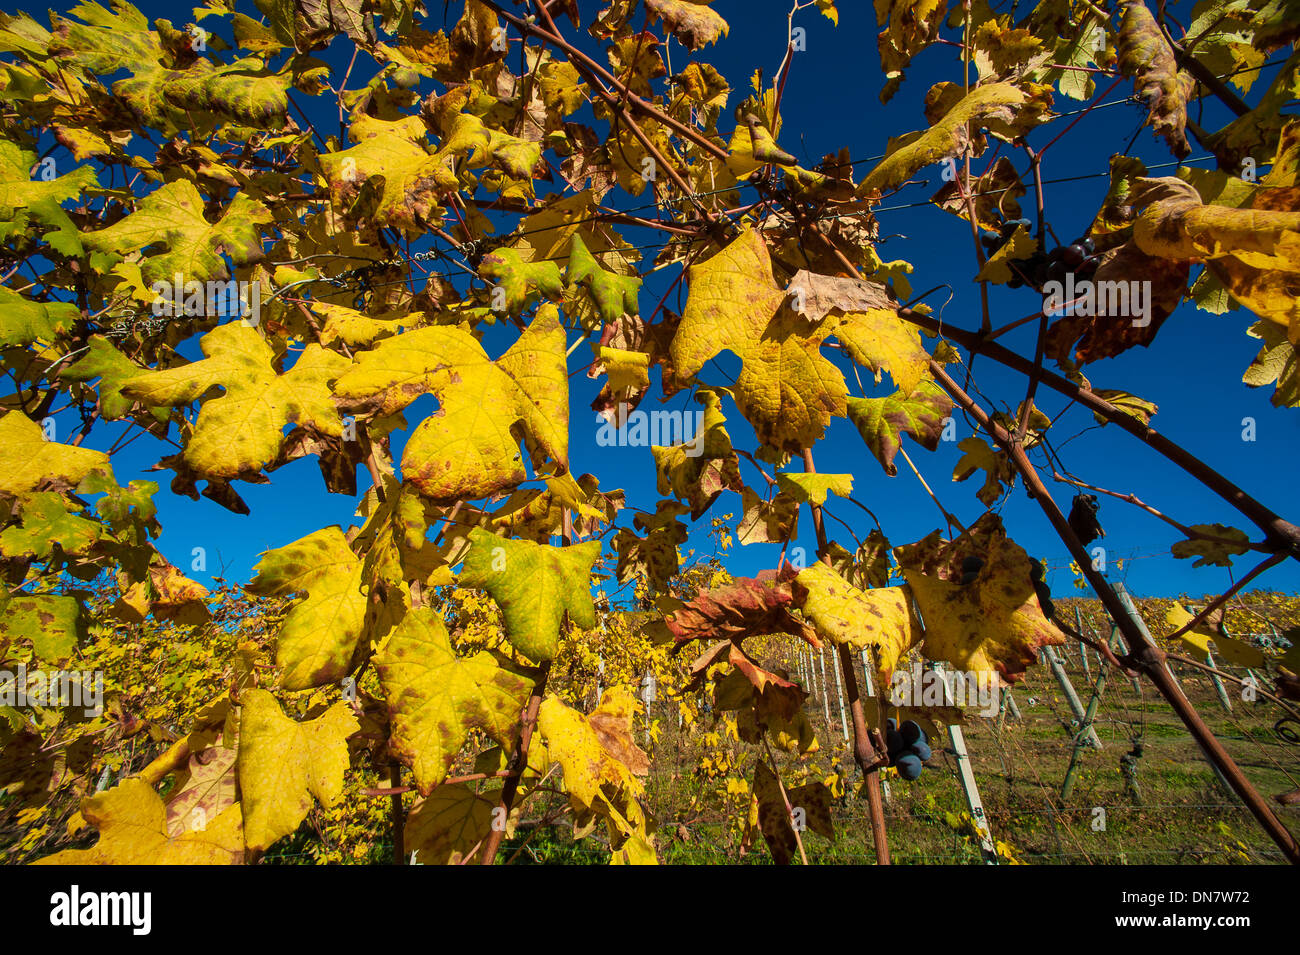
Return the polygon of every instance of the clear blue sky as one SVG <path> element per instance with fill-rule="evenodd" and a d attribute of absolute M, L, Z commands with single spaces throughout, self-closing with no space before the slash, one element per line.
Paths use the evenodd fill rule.
<path fill-rule="evenodd" d="M 1168 320 L 1153 345 L 1085 368 L 1095 387 L 1126 389 L 1160 405 L 1153 424 L 1283 515 L 1296 521 L 1295 490 L 1300 454 L 1300 413 L 1271 407 L 1268 389 L 1247 389 L 1239 380 L 1260 344 L 1244 332 L 1255 318 L 1242 310 L 1215 317 L 1185 305 Z M 846 145 L 856 160 L 881 154 L 888 137 L 925 126 L 921 103 L 932 82 L 961 79 L 958 49 L 933 48 L 917 60 L 901 90 L 886 107 L 879 104 L 880 74 L 871 4 L 841 0 L 839 29 L 811 9 L 796 21 L 807 29 L 808 51 L 796 54 L 784 98 L 781 144 L 808 165 Z M 253 513 L 237 516 L 206 499 L 194 502 L 167 492 L 169 473 L 144 470 L 172 448 L 145 437 L 114 457 L 117 479 L 159 479 L 160 548 L 185 571 L 194 546 L 208 549 L 208 574 L 192 574 L 203 583 L 225 563 L 228 578 L 246 582 L 259 554 L 325 526 L 352 522 L 356 500 L 324 492 L 314 458 L 302 459 L 274 473 L 270 486 L 236 485 Z M 945 321 L 970 329 L 979 325 L 979 300 L 968 224 L 924 202 L 940 186 L 937 167 L 929 171 L 930 184 L 909 186 L 880 210 L 882 258 L 912 261 L 917 292 L 947 281 L 956 293 L 943 312 Z M 1199 484 L 1115 426 L 1090 430 L 1064 447 L 1064 460 L 1086 481 L 1133 493 L 1187 524 L 1221 521 L 1258 533 Z M 1108 157 L 1122 150 L 1144 117 L 1136 105 L 1124 103 L 1095 110 L 1046 155 L 1045 178 L 1094 177 L 1047 187 L 1047 217 L 1064 241 L 1085 230 L 1105 193 Z M 1167 554 L 1179 536 L 1172 528 L 1119 501 L 1105 500 L 1101 513 L 1110 560 L 1140 557 L 1109 573 L 1139 595 L 1218 592 L 1230 583 L 1222 568 L 1196 568 Z M 816 453 L 819 470 L 855 473 L 854 496 L 876 511 L 894 545 L 914 541 L 942 524 L 938 511 L 900 458 L 898 477 L 886 477 L 849 421 L 836 418 Z M 752 69 L 762 67 L 769 82 L 784 53 L 787 0 L 715 0 L 714 6 L 731 24 L 730 36 L 695 56 L 717 67 L 735 87 L 719 126 L 729 134 L 732 108 L 744 95 Z M 571 462 L 574 473 L 596 472 L 603 488 L 625 487 L 630 504 L 653 511 L 657 497 L 649 448 L 597 448 L 595 417 L 587 408 L 599 385 L 580 373 L 571 378 Z M 999 506 L 1013 537 L 1052 568 L 1048 579 L 1058 594 L 1071 593 L 1067 554 L 1039 509 L 1019 487 Z M 985 509 L 975 498 L 979 475 L 959 485 L 949 479 L 960 453 L 952 443 L 930 454 L 909 442 L 908 451 L 951 512 L 970 523 Z M 1024 396 L 1025 378 L 981 358 L 974 367 L 979 390 L 1013 408 Z M 994 287 L 991 294 L 995 326 L 1028 315 L 1038 307 L 1033 291 Z M 734 574 L 747 575 L 777 563 L 775 544 L 733 548 L 727 564 Z M 706 551 L 708 517 L 740 513 L 739 496 L 725 491 L 687 545 Z M 1130 153 L 1155 166 L 1173 160 L 1161 141 L 1143 129 Z M 1300 587 L 1300 564 L 1289 562 L 1261 577 L 1261 586 L 1292 591 Z M 1058 442 L 1095 424 L 1090 413 L 1074 407 L 1052 431 Z M 871 526 L 857 508 L 831 497 L 829 509 L 864 537 Z M 728 401 L 729 430 L 738 446 L 754 448 L 753 433 Z M 652 309 L 673 272 L 665 269 L 642 289 L 641 309 Z M 1003 343 L 1027 355 L 1033 351 L 1033 324 L 1006 336 Z M 299 94 L 298 102 L 336 128 L 331 95 L 313 103 Z M 1040 388 L 1039 406 L 1054 416 L 1066 405 L 1059 395 Z M 350 51 L 341 37 L 323 57 L 341 70 Z M 1214 130 L 1224 122 L 1223 110 L 1207 102 L 1202 125 Z M 406 411 L 412 426 L 437 405 L 427 397 Z M 181 20 L 179 10 L 162 4 L 142 4 L 146 14 Z M 106 449 L 118 430 L 100 426 L 87 444 Z M 805 512 L 798 541 L 812 555 L 817 545 Z M 374 75 L 374 63 L 360 56 L 351 86 Z M 1029 140 L 1039 149 L 1064 126 L 1055 123 Z M 1242 418 L 1258 422 L 1255 443 L 1241 441 Z M 635 245 L 656 240 L 646 231 L 619 229 Z M 441 3 L 433 3 L 426 29 L 443 27 Z M 831 519 L 830 536 L 852 547 L 844 528 Z M 671 45 L 674 72 L 687 62 L 682 46 Z M 491 334 L 486 345 L 495 358 L 508 342 Z M 1133 91 L 1126 79 L 1105 101 L 1121 100 Z M 1072 488 L 1049 485 L 1067 510 Z M 639 205 L 645 201 L 614 192 L 605 201 Z M 570 372 L 588 360 L 585 346 L 570 357 Z M 1057 96 L 1058 111 L 1076 110 L 1083 104 Z M 1249 555 L 1235 565 L 1238 574 L 1253 566 Z M 1170 7 L 1184 23 L 1188 3 Z M 892 392 L 888 377 L 872 394 Z M 632 511 L 624 511 L 618 523 L 630 526 Z M 363 468 L 357 481 L 363 490 L 369 482 Z M 657 388 L 643 407 L 656 407 Z M 738 362 L 721 362 L 733 376 Z M 970 433 L 958 419 L 959 440 Z M 927 299 L 938 308 L 945 293 Z"/>

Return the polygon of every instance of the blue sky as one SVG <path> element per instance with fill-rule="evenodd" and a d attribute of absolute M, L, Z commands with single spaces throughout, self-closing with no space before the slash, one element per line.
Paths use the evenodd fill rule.
<path fill-rule="evenodd" d="M 1160 405 L 1153 426 L 1215 466 L 1276 511 L 1295 520 L 1295 481 L 1300 463 L 1300 413 L 1270 406 L 1271 388 L 1247 389 L 1239 380 L 1260 344 L 1244 332 L 1255 318 L 1242 310 L 1216 317 L 1184 305 L 1168 320 L 1154 343 L 1084 369 L 1095 387 L 1126 389 Z M 889 137 L 925 126 L 921 103 L 932 82 L 960 79 L 960 50 L 935 47 L 916 60 L 901 90 L 886 107 L 878 102 L 881 80 L 872 5 L 841 1 L 839 29 L 811 9 L 795 21 L 807 29 L 807 52 L 797 53 L 784 95 L 781 145 L 807 165 L 846 145 L 855 159 L 880 155 Z M 351 523 L 357 500 L 325 492 L 313 457 L 275 471 L 270 485 L 236 485 L 253 513 L 238 517 L 205 498 L 195 502 L 168 493 L 170 473 L 145 470 L 172 448 L 144 436 L 113 458 L 118 480 L 157 479 L 162 552 L 188 573 L 192 548 L 207 549 L 207 572 L 191 574 L 204 583 L 224 565 L 227 578 L 246 582 L 261 550 L 281 546 L 327 525 Z M 1135 494 L 1186 524 L 1220 521 L 1254 532 L 1234 510 L 1115 425 L 1097 429 L 1090 413 L 1075 407 L 1057 422 L 1055 442 L 1082 431 L 1061 453 L 1074 472 L 1087 481 Z M 882 258 L 910 260 L 917 292 L 945 282 L 954 288 L 943 319 L 964 328 L 978 327 L 980 310 L 968 223 L 925 203 L 941 184 L 936 166 L 927 185 L 908 186 L 880 210 Z M 1092 177 L 1046 187 L 1048 219 L 1064 241 L 1085 230 L 1105 193 L 1108 156 L 1123 149 L 1144 117 L 1137 105 L 1121 103 L 1093 111 L 1046 154 L 1046 178 Z M 1230 583 L 1223 568 L 1196 568 L 1167 554 L 1179 536 L 1173 528 L 1120 501 L 1104 499 L 1101 514 L 1111 574 L 1139 595 L 1218 592 Z M 815 452 L 819 470 L 855 474 L 854 496 L 878 513 L 893 544 L 909 543 L 941 525 L 939 512 L 901 458 L 898 477 L 886 477 L 849 421 L 836 418 Z M 719 126 L 730 133 L 732 107 L 745 95 L 749 75 L 760 66 L 770 81 L 784 54 L 787 0 L 715 0 L 714 6 L 731 24 L 730 36 L 694 56 L 717 67 L 734 86 Z M 623 487 L 635 507 L 653 510 L 657 497 L 650 449 L 597 447 L 595 416 L 587 408 L 599 385 L 580 373 L 571 378 L 570 456 L 574 473 L 595 472 L 604 489 Z M 1013 537 L 1050 567 L 1049 580 L 1057 594 L 1071 593 L 1067 551 L 1020 485 L 998 506 Z M 960 453 L 953 442 L 930 454 L 909 442 L 908 451 L 947 508 L 968 524 L 985 509 L 975 497 L 979 476 L 957 485 L 950 476 Z M 1025 378 L 981 358 L 974 366 L 979 391 L 1012 408 L 1025 396 Z M 1033 291 L 993 287 L 991 301 L 995 326 L 1026 316 L 1038 307 Z M 775 544 L 733 548 L 726 563 L 735 575 L 749 575 L 778 561 Z M 706 553 L 708 517 L 740 513 L 740 496 L 724 492 L 686 546 Z M 1130 152 L 1153 166 L 1173 160 L 1162 142 L 1143 129 Z M 1262 586 L 1292 591 L 1300 587 L 1300 564 L 1288 562 L 1259 579 Z M 871 526 L 860 509 L 831 497 L 828 509 L 864 538 Z M 640 301 L 645 312 L 655 305 L 674 272 L 665 270 L 645 282 Z M 753 449 L 753 434 L 728 401 L 729 430 L 737 446 Z M 1005 336 L 1002 343 L 1024 354 L 1032 354 L 1036 322 Z M 334 118 L 331 95 L 298 99 L 312 114 Z M 1039 405 L 1053 417 L 1066 406 L 1060 395 L 1040 388 Z M 1214 130 L 1226 121 L 1224 109 L 1207 102 L 1201 125 Z M 798 542 L 810 555 L 817 549 L 811 521 L 803 514 Z M 350 51 L 341 37 L 323 57 L 341 70 Z M 86 444 L 107 449 L 118 429 L 100 426 Z M 426 397 L 406 411 L 412 427 L 437 404 Z M 374 75 L 374 66 L 363 54 L 353 74 L 352 87 Z M 656 239 L 647 231 L 619 228 L 628 241 L 641 246 Z M 1064 126 L 1058 122 L 1029 138 L 1040 149 Z M 141 4 L 147 14 L 182 19 L 174 7 Z M 827 532 L 845 546 L 853 545 L 843 526 L 830 519 Z M 1048 482 L 1066 510 L 1074 489 Z M 674 72 L 688 62 L 682 46 L 670 46 Z M 1241 440 L 1245 417 L 1256 420 L 1256 441 Z M 495 358 L 509 341 L 489 334 L 486 345 Z M 434 3 L 426 29 L 442 28 L 441 4 Z M 869 396 L 892 392 L 888 376 L 876 389 L 864 373 Z M 571 373 L 588 361 L 585 345 L 570 357 Z M 1104 102 L 1119 101 L 1133 92 L 1127 79 Z M 639 206 L 646 201 L 614 193 L 605 202 Z M 1076 110 L 1083 104 L 1057 96 L 1058 111 Z M 733 376 L 739 364 L 727 354 L 720 365 Z M 1253 566 L 1249 556 L 1237 560 L 1237 574 Z M 746 464 L 741 470 L 752 483 L 763 483 Z M 625 511 L 618 523 L 630 526 L 633 512 Z M 369 482 L 363 468 L 357 480 L 363 491 Z M 958 418 L 958 439 L 971 432 Z M 1275 72 L 1266 69 L 1256 95 Z M 75 415 L 62 417 L 64 429 L 74 425 Z M 927 299 L 938 308 L 946 292 Z M 644 408 L 657 407 L 655 389 Z M 684 407 L 679 395 L 667 407 Z M 192 342 L 183 351 L 198 357 Z"/>

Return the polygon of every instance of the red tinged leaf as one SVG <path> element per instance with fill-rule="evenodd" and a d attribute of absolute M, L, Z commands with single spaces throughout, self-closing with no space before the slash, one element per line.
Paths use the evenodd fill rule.
<path fill-rule="evenodd" d="M 665 616 L 663 621 L 678 647 L 696 639 L 727 640 L 737 644 L 751 636 L 784 633 L 801 638 L 819 649 L 821 644 L 812 627 L 794 613 L 791 583 L 794 575 L 789 573 L 766 580 L 757 578 L 738 578 L 726 586 L 712 591 L 705 591 L 681 608 Z"/>

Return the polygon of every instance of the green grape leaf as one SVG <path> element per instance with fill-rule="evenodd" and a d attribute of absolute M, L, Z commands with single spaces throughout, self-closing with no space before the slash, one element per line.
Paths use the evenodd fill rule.
<path fill-rule="evenodd" d="M 801 473 L 779 472 L 776 476 L 777 485 L 783 491 L 802 503 L 820 505 L 824 505 L 828 493 L 832 493 L 845 499 L 852 494 L 853 474 Z"/>
<path fill-rule="evenodd" d="M 76 597 L 45 594 L 33 596 L 19 594 L 0 602 L 0 649 L 14 646 L 17 640 L 24 639 L 30 641 L 37 659 L 43 662 L 55 663 L 64 661 L 84 642 L 87 632 L 87 621 L 82 604 Z"/>
<path fill-rule="evenodd" d="M 7 288 L 0 286 L 0 347 L 16 347 L 30 345 L 37 341 L 50 342 L 68 333 L 80 316 L 75 306 L 68 303 L 52 302 L 46 303 L 34 302 Z"/>
<path fill-rule="evenodd" d="M 65 380 L 85 382 L 99 377 L 99 408 L 102 416 L 108 420 L 116 420 L 127 416 L 134 402 L 122 394 L 122 388 L 127 382 L 150 373 L 150 369 L 141 367 L 130 361 L 105 337 L 97 335 L 91 337 L 87 344 L 88 354 L 63 370 L 59 376 Z M 169 420 L 169 409 L 165 406 L 149 407 L 149 413 L 160 423 Z"/>
<path fill-rule="evenodd" d="M 187 281 L 225 280 L 229 277 L 223 254 L 237 265 L 253 263 L 263 258 L 260 226 L 272 222 L 271 213 L 258 201 L 240 192 L 230 201 L 220 221 L 211 225 L 204 216 L 204 201 L 191 181 L 180 179 L 168 183 L 138 201 L 134 211 L 113 225 L 95 232 L 82 233 L 83 242 L 87 249 L 118 259 L 139 251 L 159 247 L 166 250 L 145 257 L 140 268 L 145 282 L 174 282 L 176 275 Z"/>
<path fill-rule="evenodd" d="M 596 626 L 595 610 L 589 584 L 592 565 L 601 554 L 598 540 L 561 548 L 524 541 L 499 538 L 475 527 L 469 534 L 471 545 L 458 578 L 461 585 L 485 589 L 501 608 L 507 637 L 518 650 L 530 659 L 538 662 L 552 659 L 556 655 L 562 618 L 566 612 L 576 626 L 589 629 Z"/>
<path fill-rule="evenodd" d="M 61 495 L 50 491 L 32 495 L 24 504 L 21 516 L 21 526 L 10 526 L 0 533 L 0 553 L 7 557 L 31 557 L 41 559 L 50 557 L 55 543 L 67 554 L 79 554 L 87 550 L 100 537 L 101 525 L 76 515 L 70 511 Z"/>
<path fill-rule="evenodd" d="M 587 248 L 579 233 L 575 232 L 570 240 L 569 259 L 565 279 L 569 286 L 579 286 L 585 289 L 595 304 L 597 312 L 606 324 L 615 322 L 624 314 L 635 315 L 639 313 L 638 292 L 642 283 L 640 277 L 623 275 L 604 269 Z"/>
<path fill-rule="evenodd" d="M 501 300 L 492 302 L 492 308 L 499 308 L 509 315 L 518 315 L 542 296 L 558 302 L 563 296 L 563 284 L 557 263 L 548 260 L 526 261 L 518 250 L 510 249 L 499 249 L 484 256 L 479 268 L 479 274 L 487 281 L 494 284 L 493 294 L 500 294 Z M 501 293 L 494 292 L 497 287 Z"/>
<path fill-rule="evenodd" d="M 896 475 L 897 469 L 893 461 L 900 447 L 903 433 L 909 435 L 928 450 L 935 451 L 941 438 L 945 421 L 952 412 L 952 402 L 946 393 L 932 382 L 924 381 L 909 396 L 900 390 L 885 398 L 849 398 L 848 414 L 867 445 L 889 475 Z"/>

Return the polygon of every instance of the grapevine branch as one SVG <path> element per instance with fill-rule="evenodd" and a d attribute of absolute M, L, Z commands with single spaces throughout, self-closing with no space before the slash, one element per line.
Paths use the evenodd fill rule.
<path fill-rule="evenodd" d="M 1270 547 L 1300 561 L 1300 527 L 1283 519 L 1219 472 L 1147 424 L 1111 404 L 1088 389 L 1041 367 L 1037 373 L 1041 383 L 1070 398 L 1136 437 L 1198 480 L 1249 519 L 1265 534 Z M 948 325 L 938 319 L 903 308 L 899 310 L 900 316 L 922 328 L 938 333 L 968 349 L 973 354 L 983 354 L 1012 369 L 1027 375 L 1035 374 L 1032 362 L 1013 351 L 983 338 L 979 334 Z"/>
<path fill-rule="evenodd" d="M 1106 578 L 1093 569 L 1086 551 L 1029 460 L 1022 446 L 950 378 L 941 364 L 932 360 L 929 367 L 935 379 L 984 429 L 1007 454 L 1029 491 L 1068 548 L 1130 647 L 1128 661 L 1149 678 L 1187 727 L 1207 757 L 1222 774 L 1256 819 L 1292 863 L 1300 863 L 1300 845 L 1244 774 L 1186 697 L 1165 664 L 1167 656 L 1135 622 Z"/>
<path fill-rule="evenodd" d="M 837 650 L 853 723 L 855 760 L 863 774 L 868 803 L 868 809 L 878 865 L 890 865 L 890 857 L 878 770 L 885 761 L 877 748 L 866 725 L 865 715 L 850 649 L 841 643 Z M 809 502 L 822 561 L 829 566 L 830 560 L 827 540 L 820 505 Z M 815 465 L 811 449 L 803 449 L 803 462 L 806 473 L 815 473 Z"/>

